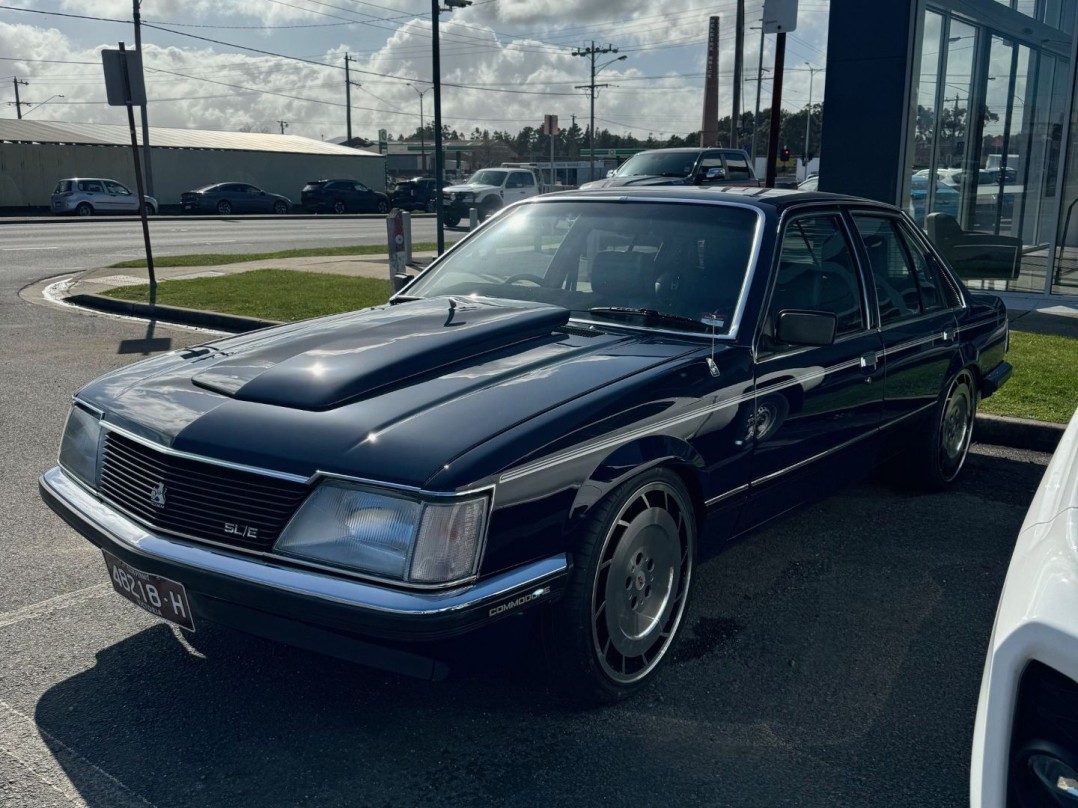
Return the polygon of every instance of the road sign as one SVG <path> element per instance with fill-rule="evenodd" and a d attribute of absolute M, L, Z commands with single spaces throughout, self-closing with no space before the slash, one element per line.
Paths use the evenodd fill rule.
<path fill-rule="evenodd" d="M 102 49 L 101 54 L 106 86 L 107 103 L 112 106 L 125 106 L 129 104 L 140 106 L 146 105 L 146 94 L 141 56 L 140 51 Z"/>
<path fill-rule="evenodd" d="M 798 0 L 764 0 L 763 19 L 763 33 L 788 33 L 796 30 L 798 9 Z"/>

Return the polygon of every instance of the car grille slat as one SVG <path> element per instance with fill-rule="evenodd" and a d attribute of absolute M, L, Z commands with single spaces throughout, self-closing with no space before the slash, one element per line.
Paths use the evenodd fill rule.
<path fill-rule="evenodd" d="M 100 493 L 103 498 L 153 528 L 162 532 L 250 549 L 269 549 L 309 492 L 309 487 L 305 484 L 168 454 L 142 444 L 116 432 L 106 432 L 100 479 Z M 153 501 L 154 492 L 164 485 L 164 505 Z"/>

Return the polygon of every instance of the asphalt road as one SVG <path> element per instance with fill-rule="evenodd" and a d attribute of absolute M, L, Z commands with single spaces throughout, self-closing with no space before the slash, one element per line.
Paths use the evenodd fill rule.
<path fill-rule="evenodd" d="M 524 640 L 488 649 L 504 664 L 436 685 L 408 680 L 221 630 L 200 630 L 196 645 L 111 592 L 101 554 L 61 523 L 37 498 L 37 475 L 53 463 L 70 395 L 82 382 L 139 356 L 145 325 L 26 303 L 16 294 L 21 287 L 53 272 L 11 252 L 0 256 L 0 405 L 4 414 L 0 465 L 0 800 L 4 808 L 168 806 L 510 806 L 627 804 L 637 806 L 958 806 L 967 803 L 970 738 L 980 677 L 995 606 L 1018 527 L 1048 458 L 1044 455 L 977 445 L 958 488 L 946 495 L 914 496 L 874 478 L 780 521 L 699 566 L 681 649 L 653 685 L 627 704 L 588 713 L 569 709 L 544 682 L 540 661 Z M 202 338 L 193 332 L 158 327 L 153 335 L 179 347 Z M 90 225 L 82 241 L 97 243 L 97 226 Z"/>

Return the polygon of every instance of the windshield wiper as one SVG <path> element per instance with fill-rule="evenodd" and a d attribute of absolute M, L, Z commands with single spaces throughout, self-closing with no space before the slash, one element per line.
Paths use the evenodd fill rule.
<path fill-rule="evenodd" d="M 642 317 L 646 322 L 655 323 L 662 323 L 675 325 L 690 326 L 697 330 L 702 330 L 708 327 L 699 320 L 684 316 L 646 308 L 622 307 L 594 307 L 589 309 L 590 314 L 615 318 L 628 317 Z"/>

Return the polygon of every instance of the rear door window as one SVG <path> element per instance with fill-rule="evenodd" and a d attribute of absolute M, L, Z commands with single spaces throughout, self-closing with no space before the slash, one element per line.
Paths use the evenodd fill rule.
<path fill-rule="evenodd" d="M 853 220 L 867 251 L 878 300 L 881 324 L 885 325 L 892 322 L 918 316 L 926 310 L 915 274 L 912 260 L 896 229 L 894 220 L 887 216 L 854 215 Z M 939 296 L 938 287 L 936 301 Z"/>
<path fill-rule="evenodd" d="M 727 180 L 748 180 L 753 178 L 746 156 L 734 153 L 726 155 Z"/>

